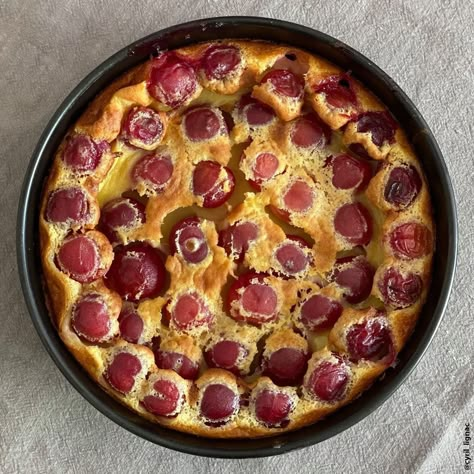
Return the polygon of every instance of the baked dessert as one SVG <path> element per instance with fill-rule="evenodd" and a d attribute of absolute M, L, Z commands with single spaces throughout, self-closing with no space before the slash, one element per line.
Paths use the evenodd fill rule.
<path fill-rule="evenodd" d="M 209 437 L 252 437 L 269 436 L 316 422 L 360 395 L 392 364 L 412 332 L 429 288 L 435 237 L 428 188 L 421 166 L 402 129 L 384 105 L 349 73 L 324 60 L 296 48 L 261 42 L 227 40 L 162 52 L 115 80 L 90 105 L 68 132 L 57 152 L 44 190 L 39 220 L 43 273 L 52 318 L 64 343 L 87 372 L 111 396 L 149 420 L 181 431 Z"/>

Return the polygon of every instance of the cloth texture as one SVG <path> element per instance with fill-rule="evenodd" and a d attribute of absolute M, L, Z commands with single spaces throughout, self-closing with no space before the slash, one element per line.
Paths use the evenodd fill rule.
<path fill-rule="evenodd" d="M 1 287 L 0 308 L 0 473 L 101 473 L 124 472 L 148 473 L 321 473 L 439 473 L 464 472 L 463 446 L 465 422 L 474 426 L 474 327 L 472 262 L 474 251 L 473 226 L 474 210 L 473 95 L 474 75 L 474 5 L 472 0 L 361 1 L 279 0 L 237 2 L 229 0 L 148 0 L 138 1 L 0 0 L 0 283 Z M 443 152 L 457 196 L 460 237 L 456 279 L 446 314 L 430 347 L 407 381 L 381 408 L 347 431 L 318 445 L 284 455 L 267 458 L 236 460 L 209 459 L 178 453 L 152 444 L 122 429 L 89 405 L 69 384 L 46 353 L 32 325 L 21 292 L 15 257 L 16 211 L 22 180 L 37 140 L 52 114 L 75 85 L 101 62 L 130 42 L 165 27 L 193 19 L 227 15 L 250 15 L 276 18 L 301 23 L 332 35 L 363 53 L 392 77 L 415 103 L 431 128 Z"/>

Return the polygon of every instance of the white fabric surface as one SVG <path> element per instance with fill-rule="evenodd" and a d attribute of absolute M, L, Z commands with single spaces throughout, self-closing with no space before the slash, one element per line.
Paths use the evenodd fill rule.
<path fill-rule="evenodd" d="M 474 286 L 472 276 L 474 198 L 473 129 L 473 42 L 474 6 L 472 0 L 435 1 L 431 0 L 414 1 L 366 0 L 359 1 L 285 0 L 235 2 L 228 0 L 164 0 L 83 2 L 68 0 L 0 0 L 0 223 L 0 315 L 0 473 L 53 473 L 118 472 L 189 473 L 205 472 L 230 473 L 299 472 L 303 473 L 464 472 L 462 447 L 464 423 L 474 424 L 473 309 Z M 454 290 L 444 320 L 428 352 L 403 387 L 375 413 L 342 434 L 319 445 L 277 457 L 249 460 L 217 460 L 185 455 L 153 445 L 123 430 L 90 406 L 65 380 L 44 350 L 27 313 L 19 285 L 14 251 L 16 210 L 20 187 L 32 150 L 50 116 L 70 90 L 94 67 L 125 45 L 158 29 L 192 19 L 231 14 L 266 16 L 302 23 L 333 35 L 362 52 L 394 78 L 416 104 L 431 127 L 446 158 L 458 200 L 460 235 L 459 262 Z"/>

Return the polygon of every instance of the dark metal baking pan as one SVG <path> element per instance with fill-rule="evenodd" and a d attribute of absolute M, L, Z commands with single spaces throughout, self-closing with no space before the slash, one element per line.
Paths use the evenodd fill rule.
<path fill-rule="evenodd" d="M 19 273 L 26 303 L 37 331 L 48 352 L 67 379 L 91 404 L 116 423 L 137 435 L 162 446 L 197 455 L 234 458 L 267 456 L 279 454 L 319 443 L 347 429 L 377 409 L 405 380 L 425 352 L 440 322 L 446 307 L 453 280 L 456 260 L 457 230 L 455 200 L 449 176 L 440 150 L 428 126 L 414 105 L 392 79 L 367 58 L 343 43 L 323 33 L 295 24 L 271 19 L 247 17 L 223 17 L 194 21 L 164 29 L 134 43 L 114 55 L 99 66 L 81 82 L 62 103 L 46 127 L 33 154 L 24 181 L 19 204 L 17 228 L 17 249 Z M 39 254 L 38 212 L 42 187 L 51 165 L 55 151 L 70 126 L 98 93 L 124 71 L 146 60 L 159 49 L 173 49 L 194 43 L 225 38 L 245 38 L 266 40 L 304 49 L 328 59 L 345 70 L 349 70 L 384 102 L 402 125 L 422 162 L 431 189 L 436 227 L 437 248 L 434 258 L 433 279 L 428 297 L 413 335 L 400 354 L 397 366 L 388 370 L 363 396 L 320 422 L 293 432 L 262 439 L 207 439 L 177 432 L 150 422 L 130 411 L 105 393 L 86 373 L 65 347 L 52 324 L 45 302 Z M 372 422 L 378 423 L 376 415 Z"/>

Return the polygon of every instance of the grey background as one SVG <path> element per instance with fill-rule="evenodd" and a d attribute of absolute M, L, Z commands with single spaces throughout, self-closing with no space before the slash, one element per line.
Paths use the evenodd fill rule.
<path fill-rule="evenodd" d="M 283 0 L 238 2 L 223 0 L 170 0 L 82 2 L 67 0 L 0 1 L 0 318 L 0 473 L 29 472 L 79 473 L 88 472 L 225 473 L 348 472 L 463 472 L 462 440 L 465 421 L 474 424 L 473 380 L 473 301 L 474 287 L 472 279 L 474 179 L 473 150 L 473 37 L 474 5 L 472 1 L 415 1 L 363 0 L 359 2 Z M 51 115 L 70 90 L 99 63 L 131 41 L 175 23 L 208 16 L 233 14 L 267 16 L 298 22 L 329 33 L 362 52 L 393 77 L 417 105 L 433 131 L 445 156 L 457 195 L 460 231 L 460 255 L 455 285 L 446 316 L 428 352 L 402 388 L 375 413 L 342 434 L 319 445 L 282 456 L 255 460 L 214 460 L 185 455 L 152 445 L 121 429 L 90 406 L 64 379 L 44 350 L 29 319 L 20 290 L 15 259 L 15 217 L 21 182 L 35 143 Z"/>

